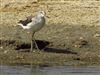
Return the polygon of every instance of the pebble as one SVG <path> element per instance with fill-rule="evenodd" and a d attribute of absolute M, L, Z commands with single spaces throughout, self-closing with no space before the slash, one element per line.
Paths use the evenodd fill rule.
<path fill-rule="evenodd" d="M 95 37 L 100 37 L 100 33 L 99 35 L 98 33 L 93 36 Z"/>
<path fill-rule="evenodd" d="M 3 49 L 2 45 L 0 48 L 1 49 Z"/>
<path fill-rule="evenodd" d="M 5 52 L 4 50 L 4 54 L 8 53 L 7 49 Z"/>
<path fill-rule="evenodd" d="M 100 57 L 100 55 L 97 56 Z"/>
<path fill-rule="evenodd" d="M 24 59 L 24 57 L 22 56 L 16 56 L 17 59 Z"/>

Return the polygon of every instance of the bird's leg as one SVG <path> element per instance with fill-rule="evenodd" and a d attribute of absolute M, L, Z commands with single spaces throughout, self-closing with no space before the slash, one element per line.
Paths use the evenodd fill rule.
<path fill-rule="evenodd" d="M 35 45 L 38 51 L 39 50 L 40 50 L 35 40 L 34 34 L 36 33 L 33 33 L 33 40 Z"/>
<path fill-rule="evenodd" d="M 34 34 L 32 32 L 31 41 L 31 48 L 30 52 L 34 51 L 33 50 L 33 38 Z"/>

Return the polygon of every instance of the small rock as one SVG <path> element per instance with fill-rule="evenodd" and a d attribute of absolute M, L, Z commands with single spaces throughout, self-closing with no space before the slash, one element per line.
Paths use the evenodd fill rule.
<path fill-rule="evenodd" d="M 100 33 L 99 35 L 98 33 L 93 36 L 95 37 L 100 37 Z"/>
<path fill-rule="evenodd" d="M 89 43 L 85 40 L 81 39 L 79 40 L 78 40 L 74 43 L 74 47 L 79 48 L 80 48 L 88 44 Z"/>
<path fill-rule="evenodd" d="M 79 48 L 82 46 L 80 45 L 74 45 L 74 47 Z"/>
<path fill-rule="evenodd" d="M 85 38 L 81 37 L 78 39 L 82 40 Z"/>
<path fill-rule="evenodd" d="M 24 59 L 24 57 L 22 56 L 16 56 L 16 59 Z"/>
<path fill-rule="evenodd" d="M 1 49 L 3 49 L 2 45 L 0 48 Z"/>
<path fill-rule="evenodd" d="M 4 50 L 4 54 L 8 53 L 7 49 L 5 52 Z"/>
<path fill-rule="evenodd" d="M 100 55 L 97 56 L 100 57 Z"/>

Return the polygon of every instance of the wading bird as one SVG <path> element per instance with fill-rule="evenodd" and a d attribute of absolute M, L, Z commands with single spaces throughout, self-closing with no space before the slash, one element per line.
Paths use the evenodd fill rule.
<path fill-rule="evenodd" d="M 24 29 L 29 30 L 31 34 L 31 47 L 30 51 L 33 51 L 33 41 L 35 45 L 38 50 L 39 50 L 39 48 L 35 40 L 34 36 L 35 32 L 39 31 L 45 24 L 45 12 L 43 11 L 39 11 L 37 15 L 35 17 L 31 16 L 29 16 L 25 19 L 27 20 L 21 20 L 18 22 L 18 26 L 19 25 Z"/>

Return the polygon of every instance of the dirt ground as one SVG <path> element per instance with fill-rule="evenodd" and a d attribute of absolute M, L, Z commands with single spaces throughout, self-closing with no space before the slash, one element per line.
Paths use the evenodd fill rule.
<path fill-rule="evenodd" d="M 31 1 L 25 0 L 27 1 L 12 0 L 8 1 L 6 0 L 2 0 L 4 1 L 0 1 L 1 5 L 0 10 L 0 15 L 1 19 L 0 24 L 0 61 L 3 66 L 3 64 L 12 65 L 28 65 L 32 64 L 34 66 L 55 66 L 59 65 L 76 66 L 100 66 L 100 1 L 98 0 L 91 0 L 87 1 L 83 0 L 61 1 L 53 1 L 47 0 L 49 1 L 44 1 L 40 0 L 39 2 L 35 1 Z M 35 15 L 39 10 L 43 10 L 45 11 L 47 16 L 46 19 L 47 19 L 46 24 L 43 29 L 42 29 L 38 32 L 35 35 L 36 41 L 40 49 L 40 51 L 38 51 L 34 48 L 35 51 L 33 52 L 29 52 L 30 48 L 30 37 L 28 31 L 24 30 L 19 26 L 18 27 L 17 23 L 20 19 L 24 19 L 27 16 L 31 15 Z"/>

